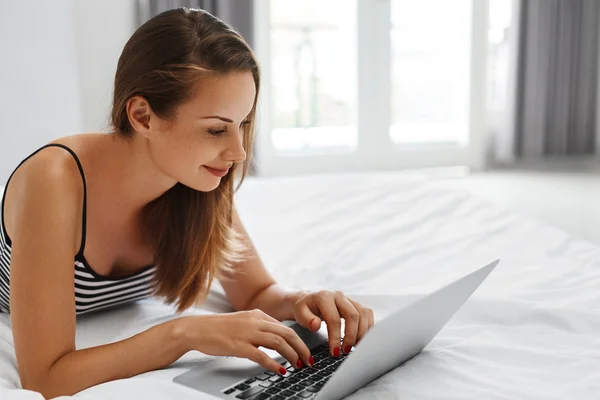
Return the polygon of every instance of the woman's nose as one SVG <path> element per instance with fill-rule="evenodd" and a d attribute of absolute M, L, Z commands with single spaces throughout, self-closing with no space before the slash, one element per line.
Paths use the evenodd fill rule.
<path fill-rule="evenodd" d="M 246 152 L 243 146 L 243 135 L 235 135 L 235 137 L 230 141 L 230 145 L 227 149 L 224 158 L 229 161 L 231 161 L 235 163 L 239 163 L 243 162 L 246 158 Z"/>

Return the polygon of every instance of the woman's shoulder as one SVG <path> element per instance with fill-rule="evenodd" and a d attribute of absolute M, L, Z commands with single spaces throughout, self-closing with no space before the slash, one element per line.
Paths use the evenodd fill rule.
<path fill-rule="evenodd" d="M 41 179 L 58 184 L 73 184 L 81 182 L 83 173 L 84 166 L 87 162 L 90 155 L 93 154 L 102 148 L 102 143 L 107 140 L 108 134 L 77 134 L 73 135 L 61 137 L 54 140 L 39 148 L 24 159 L 14 173 L 13 177 L 10 182 L 11 186 L 13 185 L 13 179 L 20 181 L 36 181 Z"/>
<path fill-rule="evenodd" d="M 73 136 L 58 139 L 47 144 L 41 147 L 23 159 L 14 171 L 9 183 L 12 191 L 19 191 L 15 189 L 25 185 L 35 185 L 41 183 L 49 183 L 62 186 L 67 186 L 81 180 L 80 167 L 80 162 L 76 152 L 80 148 Z"/>
<path fill-rule="evenodd" d="M 68 137 L 59 139 L 41 147 L 26 158 L 15 169 L 6 185 L 2 212 L 6 229 L 9 234 L 13 229 L 13 217 L 18 213 L 17 206 L 39 207 L 43 208 L 50 206 L 49 202 L 60 197 L 60 201 L 66 204 L 75 204 L 82 201 L 85 191 L 80 166 L 75 156 L 68 151 L 74 143 Z"/>

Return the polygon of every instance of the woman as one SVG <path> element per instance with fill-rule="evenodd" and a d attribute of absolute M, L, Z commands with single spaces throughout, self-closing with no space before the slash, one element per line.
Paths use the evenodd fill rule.
<path fill-rule="evenodd" d="M 311 330 L 318 330 L 323 321 L 327 323 L 331 354 L 336 357 L 356 344 L 373 324 L 373 311 L 337 292 L 295 292 L 283 290 L 266 271 L 249 240 L 233 205 L 234 177 L 244 178 L 249 166 L 259 85 L 259 70 L 253 54 L 241 37 L 223 22 L 200 10 L 179 9 L 166 12 L 143 24 L 128 41 L 120 57 L 116 73 L 112 114 L 113 134 L 85 134 L 60 138 L 27 157 L 13 172 L 3 195 L 0 242 L 0 307 L 10 314 L 22 387 L 40 392 L 47 397 L 70 395 L 106 381 L 128 377 L 170 365 L 191 349 L 211 355 L 245 357 L 276 373 L 285 373 L 283 367 L 257 347 L 273 348 L 298 367 L 314 363 L 304 342 L 280 320 L 295 320 Z M 76 315 L 155 295 L 176 304 L 179 312 L 204 299 L 215 276 L 221 283 L 236 313 L 180 317 L 119 342 L 81 350 L 75 348 Z M 347 321 L 342 344 L 340 318 Z"/>

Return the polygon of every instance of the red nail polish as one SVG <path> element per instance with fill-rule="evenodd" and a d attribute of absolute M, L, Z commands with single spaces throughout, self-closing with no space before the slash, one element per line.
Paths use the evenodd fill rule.
<path fill-rule="evenodd" d="M 352 348 L 352 347 L 353 346 L 349 345 L 345 347 L 344 352 L 347 354 L 349 354 Z"/>
<path fill-rule="evenodd" d="M 310 366 L 313 366 L 315 362 L 314 361 L 313 357 L 312 356 L 309 358 L 309 362 Z"/>
<path fill-rule="evenodd" d="M 285 375 L 287 372 L 287 370 L 285 368 L 281 367 L 279 371 L 281 375 Z"/>
<path fill-rule="evenodd" d="M 340 348 L 338 347 L 336 347 L 333 352 L 333 354 L 335 357 L 339 357 L 340 352 Z"/>
<path fill-rule="evenodd" d="M 313 329 L 313 323 L 315 322 L 316 318 L 313 318 L 309 323 L 309 328 L 312 329 Z"/>
<path fill-rule="evenodd" d="M 300 359 L 299 359 L 296 364 L 296 368 L 299 369 L 301 369 L 303 364 L 302 363 Z"/>

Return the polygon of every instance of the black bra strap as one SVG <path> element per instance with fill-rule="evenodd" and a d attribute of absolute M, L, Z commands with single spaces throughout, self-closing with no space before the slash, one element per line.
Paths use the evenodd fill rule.
<path fill-rule="evenodd" d="M 83 168 L 79 159 L 75 153 L 68 147 L 64 145 L 56 143 L 52 143 L 41 147 L 22 161 L 13 172 L 6 183 L 6 187 L 8 187 L 8 184 L 13 175 L 20 166 L 33 156 L 43 149 L 49 147 L 58 147 L 62 148 L 66 150 L 72 155 L 75 160 L 80 172 L 83 182 L 84 191 L 84 195 L 82 217 L 82 236 L 81 245 L 77 256 L 83 255 L 84 247 L 85 249 L 86 233 L 86 226 L 87 204 L 87 190 L 85 177 L 84 173 Z"/>

